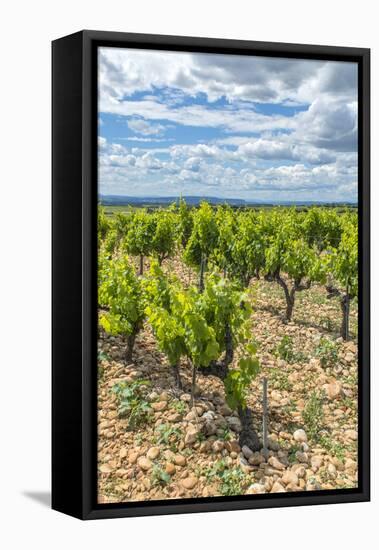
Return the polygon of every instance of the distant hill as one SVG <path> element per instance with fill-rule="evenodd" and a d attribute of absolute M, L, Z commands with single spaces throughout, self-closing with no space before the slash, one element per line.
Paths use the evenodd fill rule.
<path fill-rule="evenodd" d="M 332 202 L 310 201 L 279 201 L 248 200 L 233 198 L 225 198 L 206 196 L 183 196 L 183 198 L 189 206 L 197 206 L 203 201 L 216 205 L 221 204 L 228 204 L 232 206 L 252 206 L 256 205 L 263 206 L 274 206 L 278 205 L 285 206 L 310 206 L 314 205 L 333 206 L 343 206 L 356 207 L 358 204 L 351 202 Z M 179 201 L 180 197 L 175 196 L 163 197 L 149 196 L 141 197 L 137 197 L 121 195 L 100 195 L 99 200 L 100 204 L 107 206 L 118 206 L 137 205 L 141 206 L 148 205 L 168 205 Z"/>
<path fill-rule="evenodd" d="M 100 195 L 100 204 L 107 206 L 113 206 L 118 205 L 122 206 L 127 205 L 143 205 L 160 204 L 165 205 L 180 201 L 180 197 L 175 196 L 165 197 L 152 197 L 148 196 L 144 197 L 137 197 L 118 195 Z M 183 198 L 188 205 L 199 205 L 201 201 L 205 201 L 211 204 L 224 204 L 226 203 L 232 205 L 241 206 L 246 205 L 246 201 L 241 199 L 209 197 L 207 196 L 184 196 Z"/>

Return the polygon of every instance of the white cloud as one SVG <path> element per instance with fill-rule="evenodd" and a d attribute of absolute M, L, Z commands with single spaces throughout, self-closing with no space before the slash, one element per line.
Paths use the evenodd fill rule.
<path fill-rule="evenodd" d="M 127 121 L 127 124 L 130 129 L 136 133 L 144 135 L 157 135 L 161 134 L 165 129 L 163 125 L 159 124 L 153 124 L 150 122 L 141 118 L 136 118 Z"/>
<path fill-rule="evenodd" d="M 332 200 L 355 200 L 357 187 L 357 66 L 351 63 L 258 57 L 232 56 L 105 48 L 100 55 L 99 110 L 122 120 L 134 134 L 119 139 L 134 142 L 132 150 L 116 142 L 116 138 L 99 138 L 101 188 L 128 194 L 173 194 L 182 192 L 251 198 L 266 198 L 280 196 L 283 200 L 326 197 Z M 172 122 L 185 127 L 185 144 L 154 146 L 154 142 L 170 142 L 163 135 Z M 203 144 L 203 128 L 211 131 L 212 138 Z M 259 103 L 277 104 L 276 108 L 266 108 Z M 197 133 L 198 139 L 189 144 L 187 139 Z"/>
<path fill-rule="evenodd" d="M 145 90 L 147 98 L 154 88 L 170 87 L 177 92 L 172 97 L 175 102 L 180 101 L 183 93 L 194 96 L 199 93 L 205 93 L 211 102 L 225 96 L 229 101 L 244 100 L 255 102 L 290 103 L 297 104 L 312 103 L 321 93 L 326 96 L 352 99 L 356 98 L 357 65 L 352 63 L 341 63 L 325 61 L 227 55 L 203 54 L 111 48 L 101 48 L 100 59 L 100 95 L 119 100 Z"/>

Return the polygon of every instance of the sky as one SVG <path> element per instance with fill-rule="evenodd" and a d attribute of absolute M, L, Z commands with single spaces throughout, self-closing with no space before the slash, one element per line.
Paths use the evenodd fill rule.
<path fill-rule="evenodd" d="M 208 196 L 224 198 L 240 198 L 252 201 L 357 201 L 357 67 L 355 63 L 326 61 L 129 49 L 123 48 L 99 48 L 98 89 L 99 192 L 103 195 L 154 196 Z"/>

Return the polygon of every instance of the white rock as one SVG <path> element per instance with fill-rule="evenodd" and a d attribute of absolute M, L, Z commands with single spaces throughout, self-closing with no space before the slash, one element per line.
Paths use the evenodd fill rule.
<path fill-rule="evenodd" d="M 294 440 L 300 443 L 305 443 L 308 441 L 306 432 L 302 429 L 297 429 L 293 434 L 293 436 Z"/>

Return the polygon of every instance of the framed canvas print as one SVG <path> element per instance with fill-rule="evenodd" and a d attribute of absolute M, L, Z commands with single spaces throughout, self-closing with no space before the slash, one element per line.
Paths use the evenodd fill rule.
<path fill-rule="evenodd" d="M 369 500 L 369 107 L 369 50 L 365 49 L 85 31 L 53 41 L 53 509 L 84 519 L 364 501 Z"/>

